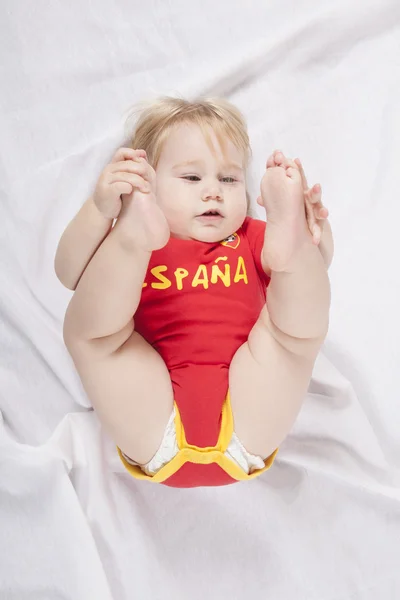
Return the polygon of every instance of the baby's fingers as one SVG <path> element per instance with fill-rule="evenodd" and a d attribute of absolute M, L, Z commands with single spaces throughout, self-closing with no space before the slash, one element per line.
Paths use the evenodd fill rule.
<path fill-rule="evenodd" d="M 114 163 L 109 165 L 109 172 L 113 174 L 117 172 L 125 172 L 137 174 L 143 177 L 147 177 L 149 173 L 148 164 L 143 160 L 127 160 Z"/>
<path fill-rule="evenodd" d="M 145 151 L 141 149 L 135 149 L 123 147 L 117 150 L 110 163 L 115 163 L 126 160 L 134 160 L 140 157 L 146 158 L 147 156 Z"/>
<path fill-rule="evenodd" d="M 120 196 L 124 194 L 131 194 L 133 190 L 131 184 L 127 182 L 121 182 L 123 181 L 119 182 L 114 182 L 113 185 L 114 188 Z"/>
<path fill-rule="evenodd" d="M 304 169 L 301 162 L 299 158 L 295 158 L 294 161 L 298 167 L 301 175 L 303 187 L 304 191 L 308 189 L 308 185 Z"/>
<path fill-rule="evenodd" d="M 321 200 L 322 194 L 321 186 L 318 184 L 316 184 L 306 192 L 306 196 L 313 207 L 314 213 L 316 219 L 325 219 L 329 216 L 329 212 L 327 208 L 323 205 Z"/>
<path fill-rule="evenodd" d="M 137 189 L 144 193 L 147 193 L 151 191 L 151 187 L 149 182 L 139 175 L 125 172 L 115 172 L 117 173 L 112 173 L 109 182 L 110 184 L 119 183 L 126 183 L 130 184 L 133 188 Z"/>
<path fill-rule="evenodd" d="M 136 161 L 128 160 L 120 162 L 110 165 L 109 170 L 111 174 L 118 172 L 125 172 L 140 175 L 142 178 L 151 183 L 155 183 L 155 173 L 153 168 L 149 164 L 144 157 L 139 157 Z"/>
<path fill-rule="evenodd" d="M 312 240 L 315 245 L 318 245 L 320 242 L 322 234 L 322 230 L 318 223 L 314 214 L 313 205 L 309 201 L 307 197 L 305 199 L 305 208 L 307 224 L 310 232 L 312 236 L 313 240 Z"/>

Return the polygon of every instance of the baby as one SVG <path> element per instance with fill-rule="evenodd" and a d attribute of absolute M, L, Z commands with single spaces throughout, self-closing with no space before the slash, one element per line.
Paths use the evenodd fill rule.
<path fill-rule="evenodd" d="M 249 217 L 250 205 L 245 183 L 250 151 L 246 125 L 240 112 L 226 100 L 189 101 L 164 97 L 144 110 L 137 124 L 131 148 L 120 148 L 102 173 L 92 194 L 65 230 L 57 250 L 54 267 L 61 282 L 74 292 L 65 316 L 64 339 L 86 391 L 102 423 L 115 442 L 123 464 L 133 477 L 176 487 L 223 485 L 255 478 L 271 466 L 277 449 L 292 427 L 306 394 L 316 357 L 328 331 L 330 288 L 327 272 L 333 253 L 332 235 L 318 185 L 309 190 L 300 160 L 293 161 L 277 150 L 268 159 L 257 202 L 266 210 L 267 222 Z"/>

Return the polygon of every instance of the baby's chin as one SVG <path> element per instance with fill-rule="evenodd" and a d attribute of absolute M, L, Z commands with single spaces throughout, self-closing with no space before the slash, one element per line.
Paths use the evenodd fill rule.
<path fill-rule="evenodd" d="M 214 243 L 221 242 L 234 232 L 231 225 L 227 223 L 223 223 L 216 225 L 208 225 L 199 224 L 196 226 L 191 228 L 191 238 L 206 243 Z"/>
<path fill-rule="evenodd" d="M 189 224 L 188 227 L 175 232 L 173 226 L 171 226 L 171 237 L 184 240 L 193 240 L 208 243 L 217 243 L 226 239 L 236 231 L 234 225 L 227 221 L 214 225 L 197 222 Z"/>
<path fill-rule="evenodd" d="M 228 237 L 223 235 L 214 233 L 214 235 L 201 233 L 195 232 L 179 233 L 175 233 L 171 230 L 170 237 L 173 238 L 190 241 L 197 241 L 207 243 L 216 243 L 222 241 Z"/>

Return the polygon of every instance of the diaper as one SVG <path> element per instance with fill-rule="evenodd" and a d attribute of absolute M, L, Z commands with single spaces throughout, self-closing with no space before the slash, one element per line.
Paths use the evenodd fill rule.
<path fill-rule="evenodd" d="M 225 485 L 231 483 L 253 479 L 271 467 L 278 450 L 278 448 L 267 458 L 251 454 L 243 445 L 234 431 L 232 410 L 228 391 L 222 409 L 220 431 L 216 446 L 200 447 L 187 443 L 185 431 L 177 404 L 174 402 L 173 410 L 165 430 L 162 442 L 153 458 L 147 464 L 140 464 L 117 448 L 120 458 L 128 472 L 135 478 L 178 487 L 195 487 L 199 485 Z"/>
<path fill-rule="evenodd" d="M 147 464 L 141 464 L 134 461 L 122 452 L 121 453 L 124 458 L 129 464 L 139 466 L 143 472 L 150 476 L 155 475 L 164 466 L 170 462 L 178 454 L 179 450 L 177 439 L 175 423 L 176 415 L 175 405 L 165 431 L 162 442 L 154 457 Z M 227 449 L 223 454 L 235 463 L 247 474 L 249 474 L 257 470 L 263 469 L 265 465 L 265 459 L 259 456 L 254 455 L 248 452 L 242 444 L 234 431 Z"/>

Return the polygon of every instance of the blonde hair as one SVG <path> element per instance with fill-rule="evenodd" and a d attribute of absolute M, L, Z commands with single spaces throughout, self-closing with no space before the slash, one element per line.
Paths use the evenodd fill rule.
<path fill-rule="evenodd" d="M 237 148 L 243 152 L 245 171 L 248 165 L 251 155 L 251 151 L 246 123 L 242 114 L 236 107 L 226 100 L 218 98 L 202 98 L 192 102 L 179 98 L 165 96 L 142 107 L 133 132 L 129 137 L 129 142 L 134 149 L 142 149 L 146 151 L 149 163 L 156 169 L 163 145 L 172 127 L 182 123 L 191 123 L 200 127 L 211 150 L 214 151 L 209 134 L 210 128 L 214 132 L 224 154 L 228 137 Z M 251 211 L 249 194 L 246 190 L 248 215 Z M 131 117 L 137 115 L 138 109 L 134 108 L 127 120 L 128 125 Z"/>

